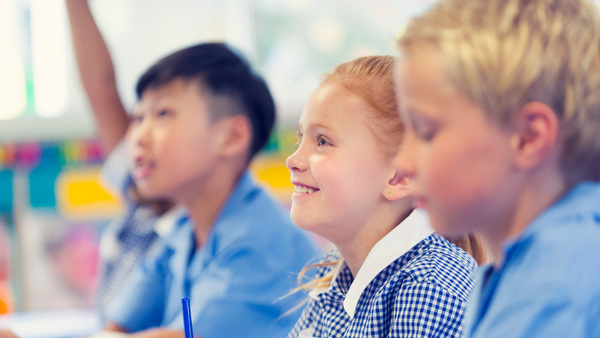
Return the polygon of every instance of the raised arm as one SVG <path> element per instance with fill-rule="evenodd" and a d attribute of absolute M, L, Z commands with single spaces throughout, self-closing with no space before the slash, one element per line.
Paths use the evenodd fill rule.
<path fill-rule="evenodd" d="M 127 114 L 119 95 L 116 82 L 114 67 L 107 47 L 91 13 L 87 0 L 65 0 L 70 24 L 73 46 L 81 80 L 95 118 L 97 131 L 105 154 L 109 154 L 124 136 L 127 130 L 128 120 Z"/>

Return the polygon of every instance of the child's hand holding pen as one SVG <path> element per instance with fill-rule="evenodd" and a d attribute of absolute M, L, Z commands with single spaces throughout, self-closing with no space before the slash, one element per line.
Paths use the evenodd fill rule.
<path fill-rule="evenodd" d="M 190 305 L 190 301 L 189 297 L 185 297 L 183 298 L 182 299 L 182 310 L 184 325 L 185 338 L 192 338 L 194 337 L 193 333 L 193 329 L 191 315 Z"/>

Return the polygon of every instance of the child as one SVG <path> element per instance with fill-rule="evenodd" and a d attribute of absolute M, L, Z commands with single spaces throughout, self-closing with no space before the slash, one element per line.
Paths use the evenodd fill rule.
<path fill-rule="evenodd" d="M 445 0 L 411 22 L 399 42 L 403 57 L 397 72 L 399 98 L 402 116 L 408 129 L 398 165 L 399 170 L 412 179 L 415 191 L 414 204 L 428 210 L 434 228 L 441 233 L 454 235 L 475 231 L 481 233 L 493 256 L 493 265 L 482 268 L 478 275 L 478 285 L 469 302 L 465 331 L 467 337 L 595 337 L 600 336 L 600 229 L 600 137 L 600 48 L 600 15 L 594 5 L 584 0 Z"/>
<path fill-rule="evenodd" d="M 123 286 L 133 269 L 149 251 L 158 246 L 158 228 L 156 224 L 173 224 L 168 220 L 166 211 L 172 207 L 169 201 L 153 201 L 145 200 L 136 193 L 128 170 L 126 149 L 123 142 L 128 124 L 127 113 L 118 93 L 113 64 L 106 45 L 96 25 L 87 0 L 65 0 L 71 29 L 73 46 L 81 80 L 97 125 L 98 134 L 104 153 L 109 155 L 103 167 L 103 181 L 116 191 L 121 192 L 126 202 L 126 212 L 110 223 L 104 231 L 100 242 L 98 279 L 96 297 L 96 306 L 100 317 L 104 319 L 106 308 Z"/>
<path fill-rule="evenodd" d="M 293 286 L 290 272 L 299 270 L 306 260 L 314 257 L 316 251 L 304 233 L 295 228 L 282 208 L 264 191 L 256 186 L 247 171 L 248 163 L 267 141 L 274 122 L 275 113 L 273 100 L 264 81 L 252 73 L 249 65 L 223 43 L 199 44 L 179 51 L 160 60 L 143 74 L 137 83 L 136 92 L 140 101 L 134 111 L 128 137 L 128 146 L 135 183 L 141 194 L 154 199 L 169 199 L 185 207 L 188 215 L 179 220 L 160 248 L 137 269 L 107 310 L 108 330 L 136 332 L 159 327 L 182 330 L 181 297 L 190 296 L 194 333 L 202 337 L 280 337 L 292 327 L 296 316 L 281 316 L 296 302 L 292 299 L 276 301 Z M 148 332 L 153 335 L 173 333 L 167 329 Z"/>
<path fill-rule="evenodd" d="M 321 262 L 315 279 L 300 287 L 311 290 L 309 302 L 289 337 L 458 337 L 461 332 L 463 313 L 467 297 L 473 286 L 470 276 L 477 266 L 471 256 L 444 238 L 432 232 L 422 214 L 411 207 L 411 182 L 395 171 L 393 160 L 403 137 L 403 126 L 397 112 L 392 78 L 394 58 L 390 56 L 362 57 L 337 67 L 309 98 L 300 120 L 299 147 L 286 161 L 296 190 L 292 198 L 291 217 L 297 226 L 320 235 L 334 243 L 338 250 Z"/>

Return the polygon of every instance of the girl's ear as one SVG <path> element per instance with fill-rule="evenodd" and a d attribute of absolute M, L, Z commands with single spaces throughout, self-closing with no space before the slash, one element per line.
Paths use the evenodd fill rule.
<path fill-rule="evenodd" d="M 383 196 L 390 201 L 394 201 L 399 200 L 410 195 L 412 191 L 412 185 L 410 180 L 408 177 L 399 175 L 397 171 L 394 171 L 391 178 L 387 183 L 383 191 Z"/>

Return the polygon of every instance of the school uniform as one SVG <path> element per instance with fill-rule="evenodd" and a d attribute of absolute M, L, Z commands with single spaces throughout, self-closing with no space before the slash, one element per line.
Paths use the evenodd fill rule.
<path fill-rule="evenodd" d="M 308 304 L 288 337 L 460 337 L 466 300 L 475 283 L 471 277 L 477 265 L 471 256 L 442 237 L 429 231 L 412 232 L 415 223 L 422 223 L 418 212 L 413 212 L 408 218 L 383 238 L 373 247 L 355 278 L 343 261 L 335 267 L 329 266 L 319 268 L 316 278 L 321 277 L 336 268 L 333 280 L 328 289 L 310 291 Z M 333 253 L 323 261 L 337 261 L 340 257 L 339 253 Z"/>
<path fill-rule="evenodd" d="M 265 191 L 254 184 L 249 173 L 245 172 L 222 209 L 205 242 L 200 248 L 196 249 L 192 224 L 187 217 L 181 218 L 175 228 L 163 241 L 163 248 L 146 260 L 134 273 L 123 290 L 108 309 L 108 319 L 129 331 L 134 332 L 155 327 L 183 328 L 181 298 L 189 296 L 194 334 L 204 338 L 219 337 L 283 337 L 291 329 L 300 314 L 282 315 L 299 303 L 298 295 L 280 299 L 297 285 L 296 276 L 307 261 L 316 257 L 317 251 L 304 232 L 292 224 L 287 213 Z"/>
<path fill-rule="evenodd" d="M 577 185 L 553 205 L 536 217 L 519 237 L 506 243 L 503 247 L 504 259 L 498 267 L 484 266 L 477 275 L 478 285 L 474 291 L 468 307 L 465 337 L 600 337 L 600 230 L 600 183 L 583 182 Z"/>

